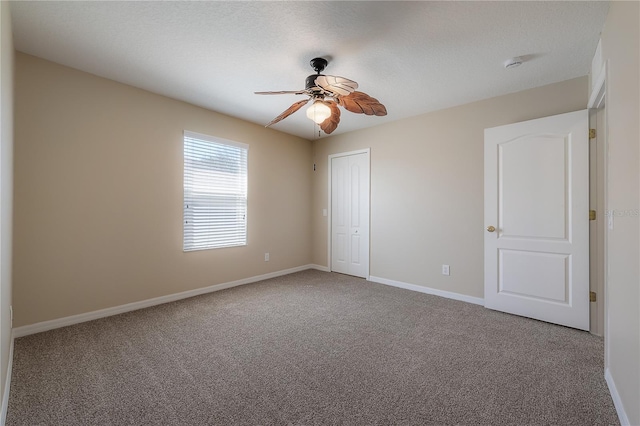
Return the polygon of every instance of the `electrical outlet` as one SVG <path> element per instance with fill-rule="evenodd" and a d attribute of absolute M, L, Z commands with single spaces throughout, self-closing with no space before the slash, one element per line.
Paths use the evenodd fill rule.
<path fill-rule="evenodd" d="M 448 265 L 442 265 L 442 275 L 450 276 L 450 266 Z"/>
<path fill-rule="evenodd" d="M 270 256 L 268 252 L 267 251 L 264 255 L 264 261 L 267 262 L 270 260 Z"/>

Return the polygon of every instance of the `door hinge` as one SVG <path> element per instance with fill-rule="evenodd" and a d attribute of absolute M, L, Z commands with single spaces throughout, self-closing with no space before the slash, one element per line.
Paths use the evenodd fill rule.
<path fill-rule="evenodd" d="M 596 134 L 596 129 L 589 129 L 589 139 L 593 139 L 596 138 L 597 132 Z"/>
<path fill-rule="evenodd" d="M 596 220 L 596 211 L 594 210 L 589 210 L 589 220 Z"/>
<path fill-rule="evenodd" d="M 596 292 L 591 291 L 590 293 L 589 291 L 589 298 L 590 302 L 596 302 Z"/>

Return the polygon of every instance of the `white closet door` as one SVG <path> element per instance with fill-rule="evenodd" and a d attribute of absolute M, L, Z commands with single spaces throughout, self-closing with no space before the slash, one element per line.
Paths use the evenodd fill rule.
<path fill-rule="evenodd" d="M 369 153 L 359 153 L 350 155 L 331 157 L 331 251 L 332 255 L 331 267 L 332 271 L 368 278 L 369 270 Z"/>

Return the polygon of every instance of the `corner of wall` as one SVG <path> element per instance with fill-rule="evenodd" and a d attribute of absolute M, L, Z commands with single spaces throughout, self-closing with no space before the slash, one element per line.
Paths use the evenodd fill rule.
<path fill-rule="evenodd" d="M 0 379 L 2 407 L 0 424 L 4 424 L 7 407 L 10 379 L 12 353 L 11 318 L 10 310 L 12 297 L 12 241 L 13 177 L 13 122 L 14 50 L 12 36 L 9 2 L 1 1 L 0 6 L 0 173 Z"/>

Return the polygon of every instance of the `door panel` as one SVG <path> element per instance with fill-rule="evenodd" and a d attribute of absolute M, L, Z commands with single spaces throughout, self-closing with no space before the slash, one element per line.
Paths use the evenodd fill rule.
<path fill-rule="evenodd" d="M 490 308 L 585 330 L 589 330 L 589 292 L 588 173 L 588 115 L 586 110 L 485 130 L 485 226 L 495 226 L 495 232 L 485 231 L 485 306 Z"/>
<path fill-rule="evenodd" d="M 344 264 L 346 261 L 346 255 L 345 251 L 346 245 L 346 236 L 344 233 L 341 233 L 337 234 L 337 243 L 336 241 L 337 254 L 336 261 L 341 264 Z"/>
<path fill-rule="evenodd" d="M 498 227 L 502 236 L 562 239 L 566 238 L 565 227 L 567 215 L 567 197 L 565 172 L 568 168 L 566 156 L 567 142 L 564 138 L 527 136 L 498 145 L 498 180 L 500 187 Z M 541 168 L 539 164 L 546 164 Z"/>
<path fill-rule="evenodd" d="M 567 303 L 569 266 L 569 258 L 566 254 L 541 253 L 499 249 L 499 274 L 498 281 L 500 293 L 513 295 L 528 298 Z"/>
<path fill-rule="evenodd" d="M 352 235 L 351 244 L 351 263 L 355 265 L 360 265 L 360 249 L 361 251 L 360 242 L 360 236 L 358 235 Z"/>
<path fill-rule="evenodd" d="M 353 164 L 350 164 L 351 172 L 351 217 L 351 228 L 358 228 L 360 225 L 360 205 L 362 201 L 360 198 L 361 169 L 357 163 Z"/>
<path fill-rule="evenodd" d="M 349 201 L 348 197 L 349 193 L 347 184 L 348 168 L 348 157 L 340 157 L 332 159 L 332 258 L 332 270 L 343 273 L 348 273 L 349 268 L 347 254 L 350 253 L 349 236 L 349 228 L 347 220 L 349 207 Z"/>

